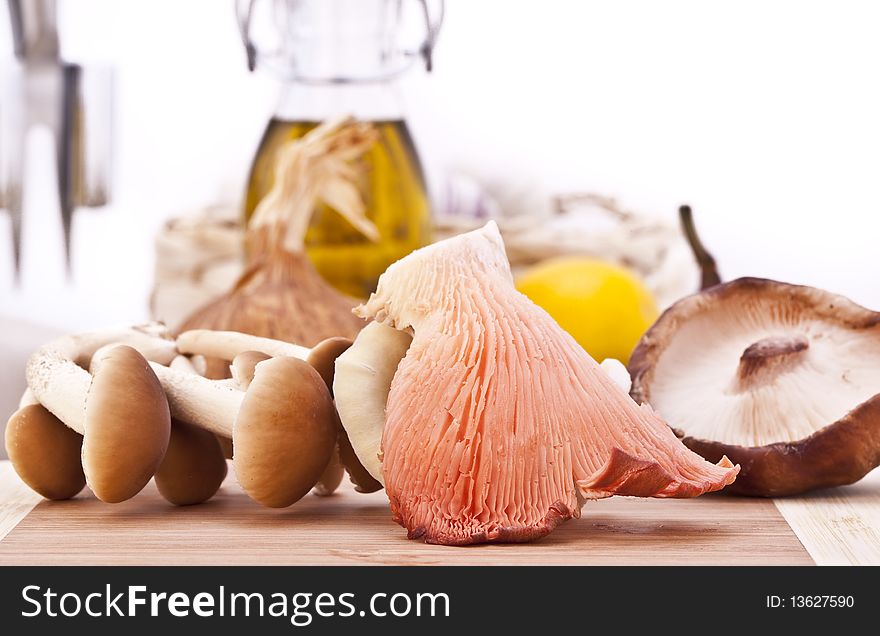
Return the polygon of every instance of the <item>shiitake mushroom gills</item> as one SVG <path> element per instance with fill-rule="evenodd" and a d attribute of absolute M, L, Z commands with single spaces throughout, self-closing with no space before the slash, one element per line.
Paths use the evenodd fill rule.
<path fill-rule="evenodd" d="M 579 515 L 583 501 L 616 495 L 690 497 L 721 488 L 735 480 L 738 469 L 725 459 L 714 466 L 686 448 L 649 406 L 638 406 L 548 314 L 515 290 L 501 237 L 494 222 L 482 228 L 416 251 L 389 267 L 380 279 L 377 292 L 355 312 L 387 327 L 412 332 L 413 338 L 399 363 L 382 359 L 383 349 L 376 349 L 376 360 L 361 358 L 357 363 L 372 373 L 351 377 L 346 360 L 355 357 L 368 338 L 383 337 L 382 329 L 366 331 L 337 362 L 334 390 L 341 418 L 354 445 L 377 437 L 352 429 L 382 427 L 381 448 L 357 448 L 359 456 L 378 458 L 395 521 L 407 528 L 409 537 L 435 543 L 458 545 L 493 541 L 527 541 L 544 536 L 562 521 Z M 378 396 L 390 366 L 393 372 L 384 409 L 371 409 L 377 421 L 351 420 L 349 405 L 365 398 L 358 385 L 371 382 Z"/>
<path fill-rule="evenodd" d="M 650 404 L 682 437 L 685 444 L 711 461 L 726 455 L 742 466 L 740 476 L 727 491 L 762 496 L 792 495 L 813 489 L 853 483 L 880 463 L 880 316 L 841 296 L 818 289 L 753 278 L 741 278 L 685 298 L 668 309 L 643 337 L 631 357 L 632 395 L 636 401 Z"/>

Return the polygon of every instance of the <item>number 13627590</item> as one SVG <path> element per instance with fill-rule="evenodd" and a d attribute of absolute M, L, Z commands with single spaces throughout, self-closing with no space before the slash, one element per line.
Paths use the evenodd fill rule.
<path fill-rule="evenodd" d="M 776 595 L 766 595 L 766 607 L 771 608 L 853 608 L 855 603 L 853 596 L 837 595 L 795 595 L 784 597 Z"/>

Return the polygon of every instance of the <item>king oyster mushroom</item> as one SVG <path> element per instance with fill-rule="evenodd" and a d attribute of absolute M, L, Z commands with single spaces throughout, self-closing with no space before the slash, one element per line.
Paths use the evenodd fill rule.
<path fill-rule="evenodd" d="M 869 311 L 846 298 L 818 289 L 753 278 L 740 278 L 683 299 L 668 309 L 643 337 L 633 353 L 629 366 L 633 382 L 631 395 L 637 402 L 650 404 L 676 430 L 687 446 L 711 461 L 725 455 L 742 466 L 741 474 L 727 491 L 760 496 L 792 495 L 813 489 L 853 483 L 880 463 L 880 313 Z"/>

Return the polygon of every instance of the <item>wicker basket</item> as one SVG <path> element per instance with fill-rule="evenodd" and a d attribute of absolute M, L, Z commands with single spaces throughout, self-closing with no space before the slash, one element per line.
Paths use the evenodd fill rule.
<path fill-rule="evenodd" d="M 506 215 L 496 207 L 477 206 L 474 213 L 440 214 L 435 220 L 435 238 L 440 239 L 480 227 L 492 216 L 499 223 L 514 274 L 548 258 L 565 255 L 586 255 L 617 263 L 631 269 L 643 279 L 662 308 L 698 288 L 698 269 L 682 234 L 676 225 L 621 209 L 613 199 L 593 194 L 575 194 L 556 197 L 545 213 Z M 243 236 L 236 209 L 229 207 L 215 207 L 168 221 L 156 239 L 155 282 L 150 304 L 152 316 L 174 328 L 199 306 L 229 289 L 241 273 L 243 258 Z"/>

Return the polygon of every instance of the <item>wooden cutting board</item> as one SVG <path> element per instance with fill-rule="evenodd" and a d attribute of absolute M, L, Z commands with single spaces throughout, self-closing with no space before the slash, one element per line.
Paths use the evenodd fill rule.
<path fill-rule="evenodd" d="M 248 499 L 230 477 L 213 501 L 197 506 L 178 508 L 165 503 L 152 485 L 131 501 L 115 505 L 101 503 L 85 492 L 72 501 L 45 502 L 21 484 L 8 462 L 0 462 L 0 565 L 29 564 L 161 565 L 166 564 L 341 565 L 374 564 L 404 565 L 541 564 L 601 565 L 644 564 L 795 565 L 819 563 L 880 563 L 880 472 L 857 485 L 786 502 L 714 495 L 688 500 L 614 498 L 588 503 L 580 519 L 566 522 L 549 536 L 532 544 L 479 546 L 458 548 L 429 545 L 406 539 L 404 530 L 391 521 L 387 500 L 382 492 L 362 496 L 347 486 L 328 499 L 310 495 L 286 510 L 265 509 Z"/>

